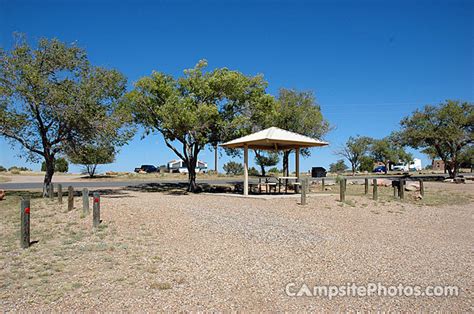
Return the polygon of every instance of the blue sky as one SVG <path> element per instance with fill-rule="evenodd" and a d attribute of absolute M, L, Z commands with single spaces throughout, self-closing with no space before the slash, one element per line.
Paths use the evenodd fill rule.
<path fill-rule="evenodd" d="M 325 137 L 331 143 L 330 147 L 314 149 L 311 157 L 302 160 L 301 168 L 306 171 L 312 166 L 327 166 L 338 158 L 333 152 L 352 135 L 364 135 L 381 138 L 398 128 L 400 119 L 424 104 L 436 104 L 448 99 L 474 100 L 474 1 L 239 1 L 14 1 L 0 0 L 0 46 L 5 49 L 11 49 L 13 32 L 25 33 L 32 44 L 40 37 L 55 37 L 66 42 L 76 42 L 87 51 L 92 64 L 118 69 L 128 77 L 130 89 L 136 80 L 156 70 L 179 76 L 185 68 L 193 67 L 199 59 L 208 59 L 210 68 L 227 67 L 251 75 L 262 73 L 269 83 L 268 91 L 275 96 L 281 87 L 314 91 L 324 115 L 335 129 Z M 149 136 L 142 141 L 140 132 L 121 152 L 114 164 L 103 166 L 102 170 L 131 170 L 141 164 L 164 164 L 175 157 L 165 146 L 160 135 Z M 25 165 L 38 170 L 40 165 L 30 164 L 19 158 L 20 150 L 12 148 L 0 138 L 0 166 Z M 213 153 L 205 150 L 200 157 L 213 166 Z M 220 166 L 230 158 L 223 155 L 220 159 Z M 426 156 L 415 153 L 427 164 Z"/>

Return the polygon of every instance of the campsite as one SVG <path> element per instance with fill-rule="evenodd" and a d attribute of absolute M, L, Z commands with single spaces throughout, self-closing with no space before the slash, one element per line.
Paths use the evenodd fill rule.
<path fill-rule="evenodd" d="M 20 0 L 0 2 L 0 273 L 0 312 L 470 312 L 473 308 L 474 113 L 472 48 L 474 3 L 463 0 L 430 2 L 348 1 L 128 1 L 41 1 Z"/>

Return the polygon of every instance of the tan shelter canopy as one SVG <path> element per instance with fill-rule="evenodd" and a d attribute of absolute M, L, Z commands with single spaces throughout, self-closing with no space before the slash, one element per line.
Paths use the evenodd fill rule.
<path fill-rule="evenodd" d="M 228 142 L 220 145 L 229 148 L 244 148 L 245 144 L 249 148 L 253 149 L 274 150 L 286 150 L 290 149 L 325 146 L 329 143 L 321 141 L 296 133 L 288 131 L 276 127 L 272 127 Z"/>
<path fill-rule="evenodd" d="M 300 148 L 304 148 L 329 145 L 329 143 L 317 140 L 303 135 L 288 131 L 276 127 L 272 127 L 222 144 L 220 146 L 228 148 L 244 148 L 244 195 L 248 195 L 248 149 L 277 150 L 286 150 L 295 149 L 295 169 L 298 180 L 300 175 L 299 170 L 299 154 Z"/>

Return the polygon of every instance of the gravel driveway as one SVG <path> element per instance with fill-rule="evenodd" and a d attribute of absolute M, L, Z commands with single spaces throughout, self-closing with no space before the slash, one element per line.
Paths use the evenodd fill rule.
<path fill-rule="evenodd" d="M 352 197 L 352 206 L 336 202 L 337 196 L 311 197 L 307 206 L 301 206 L 292 198 L 268 200 L 248 199 L 209 195 L 175 195 L 159 193 L 126 192 L 117 195 L 103 195 L 102 203 L 103 230 L 90 232 L 91 216 L 79 220 L 77 212 L 55 211 L 53 218 L 58 221 L 58 230 L 65 230 L 61 223 L 66 222 L 69 231 L 49 240 L 42 240 L 26 253 L 17 248 L 6 253 L 2 272 L 5 282 L 1 289 L 2 310 L 81 310 L 104 311 L 129 310 L 402 310 L 412 309 L 472 311 L 473 266 L 473 217 L 472 204 L 435 207 L 393 202 L 381 204 L 364 197 Z M 458 297 L 336 297 L 331 300 L 325 297 L 292 297 L 285 294 L 287 283 L 295 283 L 295 287 L 321 285 L 369 284 L 379 282 L 385 285 L 454 285 L 462 289 Z M 32 279 L 30 285 L 20 277 L 11 277 L 11 272 L 20 273 L 40 261 L 50 263 L 50 269 L 63 264 L 61 270 L 47 276 L 47 283 Z M 59 239 L 79 232 L 83 235 L 72 242 Z M 51 215 L 51 208 L 39 211 L 36 215 Z"/>

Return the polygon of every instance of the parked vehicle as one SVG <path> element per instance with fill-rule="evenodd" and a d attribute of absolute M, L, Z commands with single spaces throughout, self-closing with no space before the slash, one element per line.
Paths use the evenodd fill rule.
<path fill-rule="evenodd" d="M 323 167 L 312 167 L 312 177 L 326 177 L 327 172 L 325 168 Z"/>
<path fill-rule="evenodd" d="M 386 171 L 386 167 L 384 166 L 380 166 L 376 167 L 373 171 L 373 172 L 378 173 L 385 173 Z"/>
<path fill-rule="evenodd" d="M 173 160 L 168 162 L 168 169 L 170 173 L 188 173 L 188 170 L 184 163 L 181 159 L 176 159 L 178 160 Z M 206 173 L 208 170 L 208 165 L 205 161 L 198 160 L 195 169 L 196 173 Z"/>
<path fill-rule="evenodd" d="M 397 163 L 397 164 L 393 166 L 392 170 L 397 171 L 406 171 L 404 172 L 413 171 L 418 171 L 422 170 L 422 166 L 421 159 L 415 158 L 409 163 Z"/>
<path fill-rule="evenodd" d="M 133 170 L 137 173 L 142 172 L 150 173 L 157 172 L 157 168 L 155 166 L 151 165 L 141 165 L 141 167 L 139 168 L 135 168 L 135 170 Z"/>

